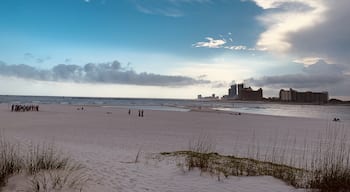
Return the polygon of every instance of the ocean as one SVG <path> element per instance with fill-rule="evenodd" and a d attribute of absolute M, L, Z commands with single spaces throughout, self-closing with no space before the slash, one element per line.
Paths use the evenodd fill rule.
<path fill-rule="evenodd" d="M 57 104 L 68 105 L 66 104 L 75 105 L 98 105 L 104 107 L 116 107 L 136 109 L 154 110 L 177 111 L 187 112 L 191 108 L 208 107 L 217 110 L 246 113 L 281 116 L 302 117 L 308 117 L 326 119 L 332 120 L 334 117 L 338 118 L 342 121 L 350 121 L 350 106 L 340 105 L 314 105 L 292 104 L 287 104 L 264 102 L 244 102 L 236 101 L 232 102 L 218 101 L 186 100 L 178 99 L 153 99 L 131 98 L 106 98 L 84 97 L 65 97 L 43 96 L 18 96 L 0 95 L 0 103 L 15 104 Z"/>

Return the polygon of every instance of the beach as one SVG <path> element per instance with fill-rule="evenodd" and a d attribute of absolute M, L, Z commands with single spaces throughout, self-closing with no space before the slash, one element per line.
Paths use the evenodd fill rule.
<path fill-rule="evenodd" d="M 249 156 L 249 152 L 258 150 L 262 152 L 268 151 L 272 146 L 295 151 L 300 150 L 306 141 L 310 144 L 317 143 L 323 130 L 330 128 L 349 127 L 349 122 L 334 122 L 330 119 L 323 119 L 244 114 L 217 111 L 213 110 L 199 110 L 187 112 L 144 110 L 144 117 L 139 117 L 137 109 L 132 109 L 130 116 L 126 108 L 91 106 L 85 106 L 69 105 L 40 105 L 40 112 L 11 112 L 7 104 L 0 104 L 0 112 L 2 137 L 14 142 L 18 142 L 22 145 L 28 145 L 32 143 L 52 143 L 59 149 L 68 154 L 74 159 L 85 165 L 90 179 L 83 191 L 175 191 L 216 191 L 220 192 L 229 191 L 249 192 L 254 191 L 299 191 L 281 181 L 269 176 L 253 177 L 231 177 L 219 181 L 211 175 L 201 174 L 197 171 L 186 172 L 178 168 L 176 160 L 152 158 L 161 152 L 169 152 L 183 150 L 188 150 L 190 141 L 203 136 L 215 147 L 215 151 L 221 154 Z M 18 190 L 22 187 L 20 183 L 10 180 L 11 188 Z M 139 152 L 140 156 L 137 163 L 128 163 L 134 161 Z M 12 191 L 5 187 L 4 190 Z"/>

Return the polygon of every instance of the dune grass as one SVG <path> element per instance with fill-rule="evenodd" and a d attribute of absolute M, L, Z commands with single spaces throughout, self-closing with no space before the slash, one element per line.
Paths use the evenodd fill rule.
<path fill-rule="evenodd" d="M 30 178 L 29 181 L 29 191 L 34 192 L 59 191 L 79 191 L 79 192 L 83 191 L 83 188 L 88 179 L 84 171 L 78 170 L 66 169 L 62 169 L 64 170 L 51 170 L 41 171 L 37 173 Z"/>
<path fill-rule="evenodd" d="M 32 145 L 27 148 L 25 146 L 27 152 L 22 151 L 18 144 L 9 143 L 2 138 L 0 140 L 0 189 L 6 185 L 8 180 L 10 177 L 20 173 L 27 174 L 29 179 L 30 191 L 36 192 L 47 191 L 69 191 L 66 189 L 81 191 L 83 184 L 87 179 L 84 168 L 81 164 L 74 161 L 74 160 L 60 152 L 51 144 Z"/>
<path fill-rule="evenodd" d="M 324 192 L 350 191 L 350 145 L 346 138 L 348 138 L 345 131 L 345 127 L 343 126 L 333 128 L 331 129 L 327 129 L 324 137 L 320 137 L 318 145 L 312 156 L 312 159 L 309 168 L 311 170 L 311 174 L 307 181 L 307 187 L 313 189 L 319 189 L 319 191 Z"/>
<path fill-rule="evenodd" d="M 272 176 L 276 178 L 280 179 L 293 186 L 300 187 L 299 184 L 304 177 L 307 171 L 302 169 L 280 164 L 270 162 L 260 161 L 255 159 L 247 158 L 243 158 L 232 156 L 221 155 L 213 152 L 209 153 L 203 153 L 191 151 L 178 151 L 169 153 L 165 152 L 160 154 L 167 156 L 179 156 L 184 157 L 185 161 L 183 165 L 190 171 L 197 168 L 202 172 L 207 172 L 213 175 L 216 175 L 219 181 L 221 178 L 221 176 L 227 177 L 232 176 Z"/>
<path fill-rule="evenodd" d="M 74 163 L 71 158 L 68 157 L 61 153 L 55 148 L 53 144 L 43 144 L 41 145 L 32 145 L 28 151 L 30 151 L 26 154 L 25 159 L 25 161 L 27 172 L 31 174 L 34 174 L 42 170 L 51 170 L 70 169 L 74 170 L 74 169 L 78 170 L 82 168 L 82 164 Z"/>
<path fill-rule="evenodd" d="M 21 171 L 21 170 L 24 166 L 24 162 L 22 157 L 20 156 L 19 155 L 19 149 L 18 145 L 14 145 L 5 141 L 2 138 L 0 141 L 0 187 L 5 185 L 8 178 L 12 175 L 17 173 Z"/>
<path fill-rule="evenodd" d="M 272 176 L 283 181 L 289 185 L 299 188 L 303 188 L 307 190 L 325 192 L 335 192 L 350 191 L 350 142 L 347 141 L 346 131 L 344 125 L 330 125 L 324 130 L 320 131 L 318 142 L 312 146 L 305 144 L 301 157 L 294 154 L 287 154 L 288 152 L 295 153 L 295 139 L 289 150 L 278 148 L 276 143 L 270 147 L 270 154 L 264 154 L 263 158 L 259 149 L 253 150 L 248 147 L 248 154 L 252 154 L 249 158 L 226 155 L 221 155 L 215 152 L 212 142 L 203 137 L 199 137 L 199 139 L 190 141 L 189 150 L 185 151 L 167 152 L 160 154 L 167 156 L 177 156 L 181 157 L 185 160 L 181 165 L 189 171 L 195 169 L 199 169 L 201 173 L 206 172 L 216 176 L 220 180 L 222 176 L 226 177 L 233 176 Z"/>

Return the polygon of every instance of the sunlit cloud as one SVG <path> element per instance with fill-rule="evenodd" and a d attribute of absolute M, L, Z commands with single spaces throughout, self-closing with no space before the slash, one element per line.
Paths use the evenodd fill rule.
<path fill-rule="evenodd" d="M 209 40 L 206 42 L 198 42 L 192 45 L 193 46 L 198 48 L 199 47 L 216 48 L 221 48 L 222 46 L 222 45 L 226 44 L 226 41 L 221 39 L 215 39 L 211 37 L 206 37 L 205 39 Z"/>
<path fill-rule="evenodd" d="M 265 50 L 281 53 L 288 51 L 293 46 L 288 37 L 291 33 L 295 33 L 307 28 L 312 27 L 322 22 L 326 19 L 323 14 L 328 10 L 323 0 L 257 0 L 253 0 L 257 5 L 266 10 L 270 10 L 270 11 L 257 18 L 267 29 L 261 34 L 257 43 L 256 42 L 258 49 L 267 49 Z"/>
<path fill-rule="evenodd" d="M 312 65 L 316 63 L 320 60 L 323 60 L 327 62 L 328 63 L 332 63 L 332 61 L 326 58 L 316 57 L 305 57 L 301 58 L 293 60 L 293 62 L 297 63 L 301 63 L 305 65 L 305 66 Z"/>
<path fill-rule="evenodd" d="M 218 48 L 227 49 L 235 51 L 264 51 L 263 49 L 251 48 L 246 47 L 248 46 L 240 45 L 234 45 L 233 43 L 233 39 L 228 37 L 229 41 L 222 37 L 221 39 L 215 39 L 211 37 L 206 37 L 205 39 L 208 41 L 197 42 L 191 45 L 194 47 L 199 48 Z M 220 36 L 222 36 L 221 34 Z"/>

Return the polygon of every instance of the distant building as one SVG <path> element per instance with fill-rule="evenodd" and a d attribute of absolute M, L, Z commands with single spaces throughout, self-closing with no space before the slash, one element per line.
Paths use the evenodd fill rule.
<path fill-rule="evenodd" d="M 212 96 L 203 97 L 201 94 L 197 96 L 197 99 L 202 100 L 216 100 L 220 98 L 214 94 L 210 95 Z"/>
<path fill-rule="evenodd" d="M 309 91 L 305 92 L 299 92 L 295 90 L 292 89 L 286 90 L 281 89 L 279 95 L 279 97 L 281 101 L 289 102 L 293 102 L 312 103 L 327 103 L 328 101 L 328 92 L 313 92 Z"/>
<path fill-rule="evenodd" d="M 243 100 L 262 100 L 263 98 L 263 92 L 262 88 L 260 88 L 257 90 L 256 91 L 254 90 L 250 87 L 246 88 L 245 89 L 244 84 L 238 84 L 238 99 Z"/>
<path fill-rule="evenodd" d="M 222 98 L 226 99 L 230 99 L 249 100 L 262 100 L 263 98 L 263 91 L 261 88 L 255 91 L 250 87 L 246 88 L 245 89 L 244 84 L 233 84 L 228 90 L 228 95 L 227 95 Z"/>
<path fill-rule="evenodd" d="M 292 101 L 292 92 L 295 90 L 290 89 L 289 91 L 281 89 L 279 93 L 279 99 L 282 101 L 288 101 L 286 102 Z"/>
<path fill-rule="evenodd" d="M 228 98 L 236 98 L 237 96 L 237 84 L 234 84 L 230 86 L 232 87 L 228 89 Z"/>

